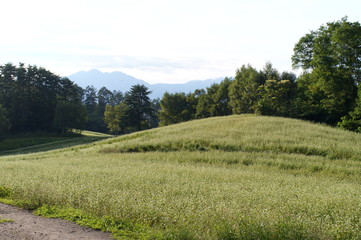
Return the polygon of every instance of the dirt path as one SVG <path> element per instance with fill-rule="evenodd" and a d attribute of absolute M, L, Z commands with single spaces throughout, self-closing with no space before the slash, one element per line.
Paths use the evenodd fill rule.
<path fill-rule="evenodd" d="M 0 223 L 0 239 L 3 240 L 65 240 L 95 240 L 112 239 L 110 234 L 82 227 L 74 223 L 68 221 L 56 219 L 50 219 L 37 216 L 34 215 L 29 211 L 0 203 L 0 219 L 10 219 L 15 222 L 10 222 Z"/>

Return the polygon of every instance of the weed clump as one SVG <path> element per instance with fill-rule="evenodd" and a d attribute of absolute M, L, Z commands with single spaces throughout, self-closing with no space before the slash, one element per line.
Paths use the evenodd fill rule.
<path fill-rule="evenodd" d="M 10 197 L 12 192 L 11 189 L 4 187 L 0 186 L 0 198 L 6 198 Z"/>

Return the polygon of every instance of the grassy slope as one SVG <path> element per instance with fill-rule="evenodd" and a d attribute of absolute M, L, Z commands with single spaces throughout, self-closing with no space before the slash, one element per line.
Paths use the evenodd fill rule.
<path fill-rule="evenodd" d="M 12 198 L 29 200 L 34 207 L 46 204 L 53 206 L 68 206 L 81 209 L 92 215 L 110 219 L 118 228 L 112 228 L 116 235 L 143 238 L 154 236 L 172 239 L 315 239 L 361 239 L 361 160 L 361 135 L 303 121 L 280 118 L 243 115 L 199 120 L 132 134 L 86 145 L 42 153 L 4 157 L 0 157 L 0 186 L 12 189 Z"/>
<path fill-rule="evenodd" d="M 82 131 L 81 135 L 59 136 L 48 134 L 39 134 L 35 136 L 30 134 L 23 136 L 13 136 L 4 140 L 0 141 L 0 156 L 5 155 L 22 154 L 38 152 L 47 151 L 51 150 L 64 148 L 89 143 L 103 139 L 111 137 L 111 135 L 89 131 Z"/>

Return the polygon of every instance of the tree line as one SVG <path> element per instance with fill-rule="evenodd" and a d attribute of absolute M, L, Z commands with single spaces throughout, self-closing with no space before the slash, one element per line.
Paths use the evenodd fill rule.
<path fill-rule="evenodd" d="M 165 94 L 160 102 L 161 106 L 159 117 L 161 126 L 193 119 L 233 114 L 250 113 L 297 118 L 326 123 L 332 125 L 337 125 L 345 129 L 361 132 L 361 27 L 359 22 L 349 22 L 346 17 L 338 21 L 328 23 L 302 37 L 295 46 L 292 58 L 293 68 L 302 70 L 302 74 L 297 78 L 295 74 L 287 72 L 281 73 L 272 67 L 272 63 L 267 63 L 260 72 L 250 65 L 244 65 L 237 70 L 234 79 L 227 78 L 219 84 L 215 84 L 205 90 L 197 90 L 193 93 L 187 95 L 183 93 Z"/>
<path fill-rule="evenodd" d="M 329 23 L 303 36 L 295 46 L 292 58 L 293 68 L 303 70 L 299 77 L 290 72 L 280 72 L 268 62 L 261 71 L 249 65 L 244 65 L 237 69 L 235 76 L 224 80 L 205 89 L 198 89 L 191 93 L 165 93 L 161 99 L 150 100 L 150 90 L 143 85 L 134 85 L 128 92 L 110 91 L 104 87 L 98 90 L 91 86 L 82 89 L 67 78 L 60 77 L 41 67 L 7 64 L 0 66 L 0 136 L 8 131 L 19 132 L 39 130 L 44 131 L 52 131 L 64 133 L 72 129 L 83 129 L 120 134 L 196 119 L 234 114 L 250 113 L 297 118 L 337 125 L 343 128 L 361 132 L 361 27 L 359 22 L 349 22 L 346 17 L 338 21 Z"/>
<path fill-rule="evenodd" d="M 11 129 L 13 132 L 40 131 L 49 131 L 53 130 L 60 131 L 65 131 L 66 127 L 77 128 L 82 127 L 82 124 L 85 120 L 85 113 L 81 105 L 81 88 L 72 83 L 69 79 L 60 77 L 43 68 L 35 66 L 31 66 L 25 67 L 23 63 L 18 66 L 9 63 L 4 65 L 0 66 L 0 136 Z M 74 114 L 72 121 L 66 123 L 65 115 L 70 115 Z"/>
<path fill-rule="evenodd" d="M 62 134 L 68 133 L 76 129 L 80 130 L 85 129 L 101 132 L 122 133 L 127 133 L 144 129 L 158 126 L 158 121 L 156 112 L 160 102 L 156 100 L 151 101 L 148 96 L 150 93 L 146 87 L 142 85 L 135 85 L 127 92 L 123 94 L 121 91 L 111 91 L 104 87 L 98 91 L 93 86 L 89 86 L 83 89 L 67 78 L 60 77 L 49 71 L 41 67 L 33 66 L 25 66 L 22 62 L 17 66 L 10 63 L 0 66 L 0 137 L 4 137 L 6 132 L 17 133 L 32 132 L 36 131 L 61 133 Z M 114 128 L 112 116 L 118 117 L 116 109 L 121 109 L 123 116 L 121 120 L 121 128 Z"/>

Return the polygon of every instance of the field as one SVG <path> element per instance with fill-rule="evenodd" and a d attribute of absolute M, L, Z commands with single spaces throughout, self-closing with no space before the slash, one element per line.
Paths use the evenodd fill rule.
<path fill-rule="evenodd" d="M 66 218 L 96 228 L 112 231 L 115 238 L 122 239 L 361 239 L 361 135 L 326 126 L 293 119 L 239 115 L 205 119 L 183 123 L 89 143 L 51 150 L 24 154 L 0 156 L 0 197 L 2 201 L 34 209 L 41 215 Z"/>

